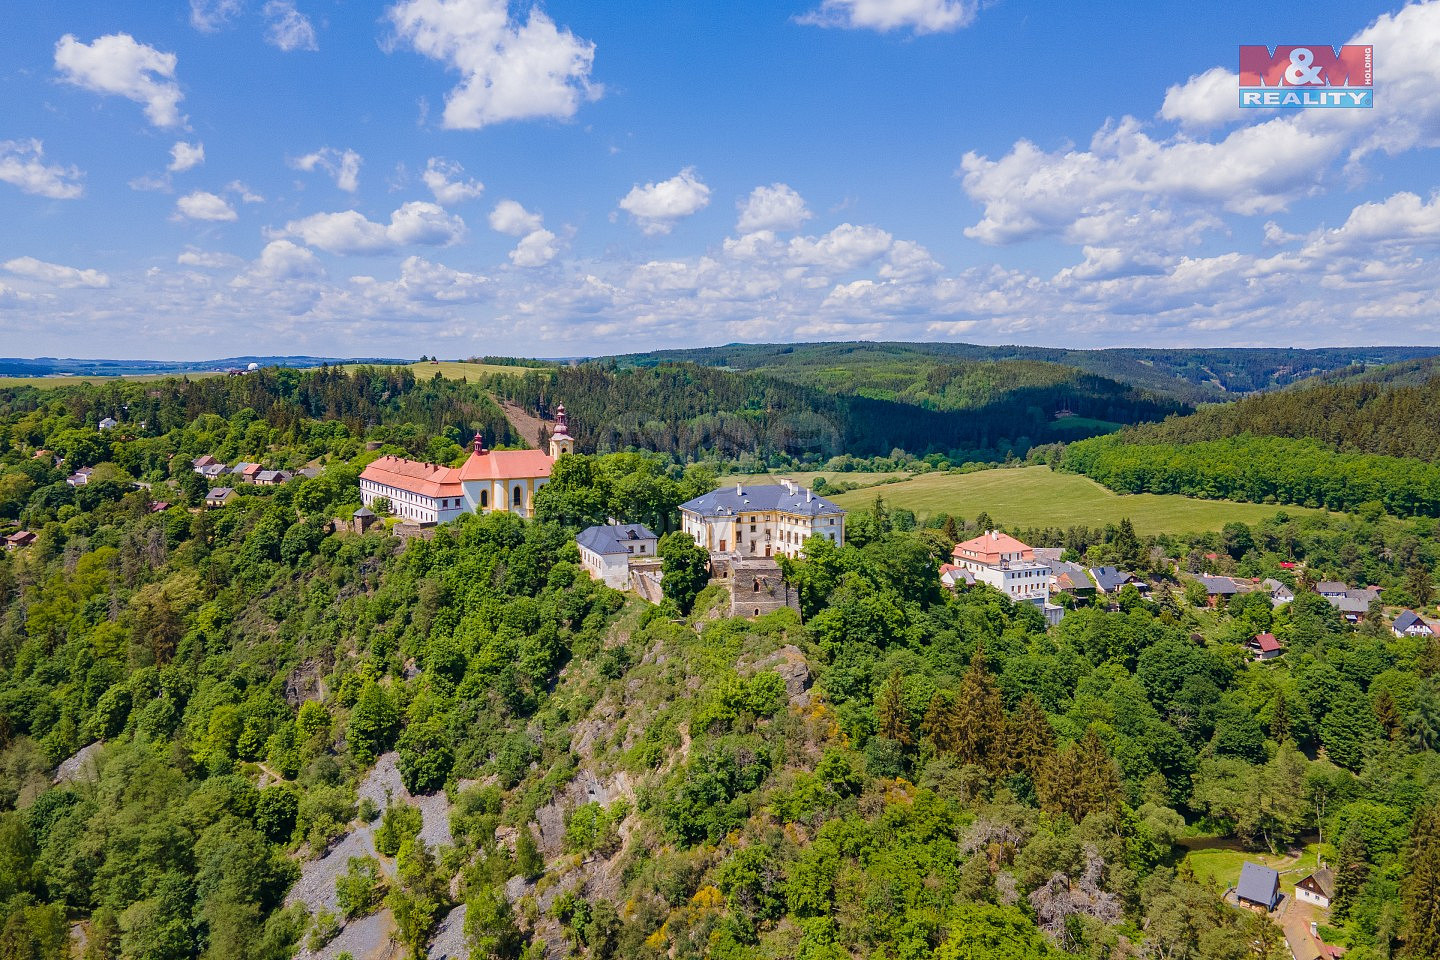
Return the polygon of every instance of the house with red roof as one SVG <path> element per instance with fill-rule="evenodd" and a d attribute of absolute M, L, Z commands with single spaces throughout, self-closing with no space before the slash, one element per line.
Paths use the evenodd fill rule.
<path fill-rule="evenodd" d="M 573 452 L 573 440 L 568 433 L 568 420 L 563 403 L 558 407 L 548 452 L 537 450 L 500 451 L 486 449 L 481 434 L 474 435 L 470 457 L 459 467 L 449 467 L 392 456 L 381 457 L 364 468 L 359 479 L 363 504 L 368 508 L 381 498 L 388 500 L 395 515 L 419 523 L 441 523 L 453 520 L 463 513 L 486 513 L 498 510 L 512 512 L 527 518 L 533 515 L 535 493 L 548 481 L 553 463 L 561 455 Z"/>
<path fill-rule="evenodd" d="M 976 537 L 958 544 L 952 549 L 952 564 L 964 570 L 977 581 L 991 585 L 1015 601 L 1031 603 L 1043 609 L 1049 605 L 1052 570 L 1048 563 L 1036 560 L 1033 548 L 1000 530 L 989 530 Z"/>
<path fill-rule="evenodd" d="M 1246 643 L 1246 648 L 1251 651 L 1257 661 L 1264 661 L 1273 659 L 1279 656 L 1284 650 L 1278 640 L 1273 634 L 1267 632 L 1258 634 Z"/>

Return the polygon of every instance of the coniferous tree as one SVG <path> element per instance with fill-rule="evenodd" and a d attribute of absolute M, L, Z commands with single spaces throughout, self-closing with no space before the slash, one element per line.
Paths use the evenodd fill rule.
<path fill-rule="evenodd" d="M 1035 779 L 1055 753 L 1054 733 L 1046 713 L 1032 694 L 1027 692 L 1008 721 L 1008 761 L 1011 768 L 1028 774 Z"/>
<path fill-rule="evenodd" d="M 937 753 L 954 753 L 958 740 L 958 712 L 955 694 L 949 691 L 936 691 L 928 705 L 921 727 L 922 733 Z"/>
<path fill-rule="evenodd" d="M 1338 862 L 1335 870 L 1334 893 L 1331 904 L 1332 914 L 1338 919 L 1346 919 L 1360 889 L 1369 875 L 1369 866 L 1363 834 L 1357 830 L 1352 830 L 1341 843 L 1338 853 Z"/>
<path fill-rule="evenodd" d="M 880 736 L 897 742 L 905 746 L 913 746 L 914 742 L 909 709 L 904 700 L 904 680 L 897 669 L 890 676 L 882 688 L 876 704 L 876 716 L 878 723 L 878 732 Z"/>
<path fill-rule="evenodd" d="M 1403 900 L 1406 917 L 1405 940 L 1405 955 L 1414 958 L 1432 958 L 1440 956 L 1440 807 L 1430 806 L 1418 810 L 1412 825 L 1408 869 L 1403 880 Z"/>
<path fill-rule="evenodd" d="M 999 691 L 986 665 L 983 648 L 977 648 L 957 696 L 955 752 L 963 762 L 977 764 L 994 773 L 1003 767 L 1005 759 L 1005 719 Z"/>

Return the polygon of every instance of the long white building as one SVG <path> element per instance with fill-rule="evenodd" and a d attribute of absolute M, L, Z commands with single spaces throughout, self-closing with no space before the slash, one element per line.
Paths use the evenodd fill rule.
<path fill-rule="evenodd" d="M 561 455 L 573 452 L 573 439 L 569 436 L 567 416 L 563 404 L 558 407 L 549 452 L 538 450 L 498 451 L 486 449 L 479 433 L 474 437 L 470 456 L 461 467 L 449 467 L 392 456 L 382 457 L 367 465 L 360 475 L 360 493 L 367 508 L 380 498 L 388 499 L 393 515 L 419 523 L 444 523 L 466 513 L 486 513 L 498 510 L 512 512 L 527 518 L 533 515 L 535 493 L 548 481 L 554 461 Z"/>

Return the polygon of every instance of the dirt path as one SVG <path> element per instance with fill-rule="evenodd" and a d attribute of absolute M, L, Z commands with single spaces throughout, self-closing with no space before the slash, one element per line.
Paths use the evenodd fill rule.
<path fill-rule="evenodd" d="M 527 444 L 538 449 L 541 445 L 540 439 L 542 431 L 548 427 L 545 422 L 511 401 L 494 398 L 501 408 L 514 431 Z"/>

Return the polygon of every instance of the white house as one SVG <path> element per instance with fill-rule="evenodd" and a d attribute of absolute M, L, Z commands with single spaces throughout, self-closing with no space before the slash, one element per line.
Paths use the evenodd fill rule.
<path fill-rule="evenodd" d="M 977 582 L 985 583 L 1004 593 L 1014 601 L 1032 603 L 1043 610 L 1049 603 L 1052 571 L 1049 565 L 1035 559 L 1033 548 L 999 530 L 990 530 L 975 538 L 958 544 L 953 548 L 951 565 L 960 567 L 969 572 Z"/>
<path fill-rule="evenodd" d="M 588 527 L 575 537 L 583 565 L 592 577 L 615 589 L 626 589 L 631 582 L 630 566 L 633 560 L 654 560 L 659 538 L 645 526 L 637 524 L 607 524 Z"/>
<path fill-rule="evenodd" d="M 1329 867 L 1322 867 L 1310 875 L 1297 882 L 1295 888 L 1295 898 L 1300 901 L 1312 904 L 1326 909 L 1330 907 L 1334 892 L 1334 873 Z"/>
<path fill-rule="evenodd" d="M 710 492 L 681 505 L 682 529 L 693 537 L 699 546 L 713 553 L 732 554 L 743 557 L 799 556 L 803 554 L 803 544 L 811 536 L 821 536 L 838 545 L 843 544 L 845 511 L 837 505 L 788 479 L 782 479 L 778 484 L 747 486 L 742 482 Z"/>
<path fill-rule="evenodd" d="M 384 456 L 367 465 L 359 477 L 363 505 L 371 506 L 382 497 L 389 500 L 393 514 L 418 523 L 444 523 L 465 513 L 512 512 L 527 518 L 533 516 L 535 493 L 548 481 L 554 461 L 561 455 L 573 452 L 573 439 L 569 436 L 564 405 L 559 405 L 549 450 L 494 451 L 486 449 L 479 433 L 473 438 L 471 456 L 459 468 L 421 462 L 393 456 Z"/>
<path fill-rule="evenodd" d="M 1412 611 L 1407 610 L 1398 615 L 1392 625 L 1392 631 L 1396 637 L 1411 636 L 1434 636 L 1434 632 L 1428 623 Z"/>

